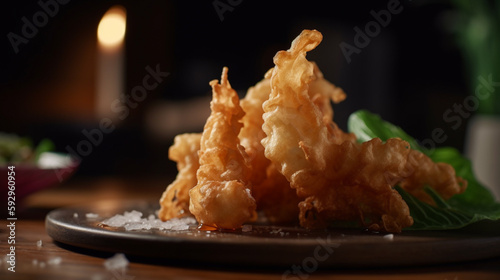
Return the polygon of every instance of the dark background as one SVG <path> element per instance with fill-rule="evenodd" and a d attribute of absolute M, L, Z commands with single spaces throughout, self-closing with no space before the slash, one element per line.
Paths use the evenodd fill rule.
<path fill-rule="evenodd" d="M 443 120 L 443 113 L 472 93 L 467 71 L 453 34 L 447 28 L 453 8 L 447 1 L 400 1 L 404 11 L 392 17 L 388 26 L 383 28 L 359 54 L 353 54 L 351 64 L 343 57 L 339 44 L 345 42 L 354 45 L 354 27 L 364 28 L 367 23 L 374 20 L 369 11 L 387 9 L 387 1 L 228 1 L 235 5 L 220 18 L 212 1 L 82 1 L 74 0 L 59 6 L 59 12 L 15 53 L 7 37 L 9 31 L 20 35 L 24 17 L 30 19 L 40 8 L 36 1 L 11 1 L 2 4 L 0 42 L 0 131 L 31 137 L 36 141 L 46 137 L 55 141 L 57 150 L 63 152 L 68 145 L 73 147 L 84 138 L 82 129 L 92 130 L 99 125 L 94 115 L 93 102 L 97 53 L 96 29 L 100 19 L 109 7 L 118 3 L 127 9 L 126 57 L 126 93 L 142 82 L 146 66 L 160 65 L 161 70 L 171 73 L 112 133 L 104 135 L 104 140 L 84 159 L 74 178 L 113 175 L 128 177 L 172 176 L 176 172 L 174 164 L 168 160 L 167 153 L 174 135 L 160 136 L 149 131 L 145 123 L 148 112 L 155 104 L 184 101 L 210 96 L 209 80 L 219 78 L 222 66 L 228 66 L 231 85 L 243 95 L 248 87 L 258 82 L 272 65 L 272 58 L 277 51 L 289 48 L 291 41 L 304 29 L 317 29 L 323 33 L 324 42 L 307 57 L 317 63 L 327 79 L 344 89 L 348 96 L 346 101 L 334 107 L 336 122 L 345 129 L 348 115 L 358 109 L 367 109 L 400 126 L 419 140 L 429 138 L 433 129 L 442 128 L 448 137 L 444 145 L 463 149 L 466 127 L 465 123 L 455 130 Z"/>

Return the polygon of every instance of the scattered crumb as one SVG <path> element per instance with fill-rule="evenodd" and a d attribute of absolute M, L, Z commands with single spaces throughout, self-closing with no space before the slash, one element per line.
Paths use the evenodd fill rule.
<path fill-rule="evenodd" d="M 36 243 L 37 249 L 40 250 L 41 249 L 43 244 L 42 241 L 43 240 L 38 240 Z"/>
<path fill-rule="evenodd" d="M 44 268 L 48 265 L 49 266 L 56 266 L 60 265 L 62 261 L 62 257 L 60 257 L 56 256 L 58 257 L 53 257 L 48 259 L 47 262 L 41 261 L 37 260 L 39 259 L 33 259 L 31 262 L 33 267 L 34 266 L 42 269 Z"/>
<path fill-rule="evenodd" d="M 55 266 L 59 265 L 62 261 L 62 258 L 60 257 L 52 257 L 54 258 L 50 258 L 48 261 L 48 265 Z"/>
<path fill-rule="evenodd" d="M 386 235 L 385 235 L 382 237 L 386 240 L 393 240 L 394 238 L 394 234 L 388 234 Z"/>
<path fill-rule="evenodd" d="M 94 213 L 86 213 L 85 215 L 87 219 L 95 219 L 99 217 L 99 215 Z"/>
<path fill-rule="evenodd" d="M 242 232 L 251 232 L 252 230 L 252 225 L 243 225 L 242 228 Z"/>
<path fill-rule="evenodd" d="M 79 217 L 78 213 L 75 212 L 73 215 L 74 218 L 78 218 Z"/>
<path fill-rule="evenodd" d="M 271 231 L 270 230 L 270 234 L 279 234 L 282 230 L 280 227 L 279 229 L 275 229 Z"/>

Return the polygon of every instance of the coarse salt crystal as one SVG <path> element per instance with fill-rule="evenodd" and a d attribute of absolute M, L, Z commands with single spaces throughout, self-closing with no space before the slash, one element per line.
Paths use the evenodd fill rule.
<path fill-rule="evenodd" d="M 99 215 L 94 213 L 86 213 L 85 215 L 87 219 L 95 219 L 99 217 Z"/>
<path fill-rule="evenodd" d="M 75 212 L 73 215 L 73 218 L 78 218 L 79 217 L 78 213 Z"/>
<path fill-rule="evenodd" d="M 135 210 L 128 212 L 126 212 L 122 215 L 118 214 L 101 222 L 105 225 L 113 227 L 124 227 L 126 231 L 139 230 L 148 230 L 152 229 L 167 230 L 185 230 L 189 229 L 189 224 L 195 224 L 196 220 L 192 217 L 178 218 L 174 218 L 164 222 L 159 219 L 155 218 L 155 216 L 151 214 L 146 218 L 142 218 L 143 214 L 144 213 Z"/>
<path fill-rule="evenodd" d="M 43 240 L 38 240 L 36 243 L 37 249 L 41 249 L 43 244 L 42 241 Z"/>
<path fill-rule="evenodd" d="M 108 270 L 112 271 L 113 270 L 122 270 L 126 269 L 129 263 L 128 259 L 127 259 L 123 253 L 118 253 L 113 256 L 114 257 L 109 258 L 104 261 L 104 267 Z"/>
<path fill-rule="evenodd" d="M 282 230 L 280 227 L 279 229 L 275 229 L 271 231 L 270 230 L 270 234 L 279 234 Z"/>

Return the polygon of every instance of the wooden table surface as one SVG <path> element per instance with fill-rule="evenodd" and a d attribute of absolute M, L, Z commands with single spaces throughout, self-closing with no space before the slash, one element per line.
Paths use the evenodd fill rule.
<path fill-rule="evenodd" d="M 149 184 L 158 186 L 139 190 L 131 186 L 137 186 L 137 182 L 128 180 L 102 179 L 79 182 L 72 182 L 34 194 L 25 201 L 23 210 L 17 217 L 15 233 L 15 272 L 8 271 L 10 264 L 5 261 L 10 251 L 9 238 L 10 232 L 7 226 L 10 222 L 3 218 L 0 223 L 0 279 L 70 279 L 115 280 L 164 279 L 235 279 L 239 280 L 248 279 L 389 279 L 437 279 L 441 280 L 486 279 L 500 279 L 500 258 L 464 263 L 435 266 L 398 268 L 360 269 L 320 269 L 308 273 L 285 276 L 285 268 L 221 267 L 211 267 L 207 265 L 158 261 L 160 260 L 128 257 L 130 262 L 125 271 L 107 270 L 103 264 L 112 254 L 81 249 L 54 242 L 45 232 L 44 217 L 49 210 L 63 206 L 72 205 L 100 199 L 119 198 L 138 198 L 149 199 L 159 197 L 164 184 L 158 182 Z M 41 246 L 36 245 L 41 240 Z"/>

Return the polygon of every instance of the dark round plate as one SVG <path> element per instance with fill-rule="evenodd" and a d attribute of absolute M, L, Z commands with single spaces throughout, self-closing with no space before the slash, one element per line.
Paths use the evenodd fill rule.
<path fill-rule="evenodd" d="M 111 201 L 105 201 L 82 206 L 58 209 L 49 213 L 46 218 L 46 231 L 56 241 L 78 247 L 109 252 L 120 252 L 130 255 L 212 264 L 256 266 L 277 266 L 311 268 L 320 266 L 331 267 L 416 266 L 476 260 L 500 256 L 500 236 L 499 223 L 495 222 L 479 224 L 462 230 L 438 231 L 407 231 L 400 234 L 389 235 L 358 230 L 325 230 L 311 231 L 300 228 L 259 225 L 254 224 L 250 232 L 239 232 L 201 231 L 194 225 L 187 230 L 179 231 L 149 230 L 127 231 L 123 228 L 112 228 L 99 224 L 105 219 L 128 211 L 137 210 L 143 212 L 145 218 L 156 211 L 159 203 Z M 88 219 L 86 213 L 99 214 L 98 218 Z"/>

